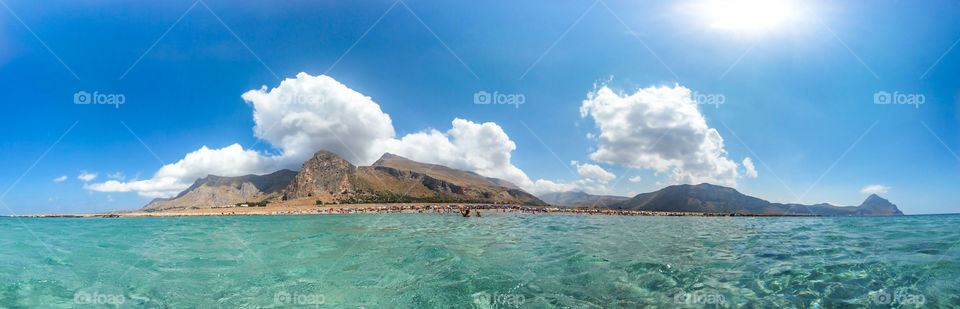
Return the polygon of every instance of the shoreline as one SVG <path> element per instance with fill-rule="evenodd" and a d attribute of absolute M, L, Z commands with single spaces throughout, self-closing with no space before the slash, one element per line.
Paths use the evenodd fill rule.
<path fill-rule="evenodd" d="M 141 210 L 125 211 L 116 211 L 86 214 L 38 214 L 9 216 L 25 218 L 125 218 L 180 217 L 235 216 L 311 215 L 374 214 L 414 213 L 443 214 L 459 215 L 461 209 L 468 208 L 481 213 L 512 213 L 543 215 L 599 215 L 622 216 L 685 216 L 708 217 L 823 217 L 818 215 L 786 214 L 749 214 L 727 213 L 682 212 L 649 211 L 549 206 L 535 206 L 480 204 L 398 204 L 361 204 L 326 206 L 284 206 L 204 208 L 150 211 Z"/>

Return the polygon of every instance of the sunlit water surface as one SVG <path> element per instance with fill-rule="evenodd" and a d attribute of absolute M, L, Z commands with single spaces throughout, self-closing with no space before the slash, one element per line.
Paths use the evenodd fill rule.
<path fill-rule="evenodd" d="M 0 218 L 0 308 L 105 306 L 175 308 L 239 307 L 398 308 L 452 308 L 777 307 L 821 308 L 881 305 L 899 307 L 960 307 L 960 247 L 960 215 L 860 218 L 759 218 L 643 217 L 497 214 L 489 213 L 481 218 L 463 218 L 456 215 L 422 214 L 86 219 Z"/>

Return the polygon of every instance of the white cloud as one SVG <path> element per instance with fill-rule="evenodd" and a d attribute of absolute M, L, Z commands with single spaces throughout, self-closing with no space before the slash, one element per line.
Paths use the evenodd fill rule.
<path fill-rule="evenodd" d="M 82 181 L 87 182 L 91 181 L 97 177 L 97 173 L 89 173 L 85 171 L 82 171 L 77 177 L 78 179 Z"/>
<path fill-rule="evenodd" d="M 118 171 L 118 172 L 113 173 L 111 174 L 107 174 L 106 177 L 111 179 L 124 180 L 126 176 L 125 175 L 124 173 Z"/>
<path fill-rule="evenodd" d="M 570 191 L 581 191 L 593 194 L 605 194 L 611 191 L 606 185 L 610 180 L 617 178 L 614 174 L 607 171 L 597 165 L 588 163 L 580 164 L 579 161 L 572 160 L 568 163 L 576 168 L 576 172 L 581 178 L 570 183 L 557 182 L 540 179 L 535 181 L 533 185 L 525 188 L 529 191 L 535 193 L 563 192 Z"/>
<path fill-rule="evenodd" d="M 262 174 L 274 171 L 278 168 L 277 157 L 269 157 L 252 150 L 244 150 L 238 143 L 230 146 L 218 149 L 210 149 L 204 146 L 197 150 L 188 154 L 176 163 L 164 165 L 154 175 L 152 179 L 144 180 L 134 180 L 127 182 L 112 180 L 101 183 L 85 185 L 85 189 L 103 192 L 126 192 L 135 191 L 143 196 L 155 198 L 173 196 L 188 187 L 197 179 L 211 174 L 225 176 L 236 176 L 250 174 Z"/>
<path fill-rule="evenodd" d="M 394 138 L 395 134 L 391 119 L 370 97 L 364 95 L 325 75 L 315 76 L 300 72 L 295 79 L 287 78 L 277 87 L 269 90 L 264 86 L 258 90 L 251 90 L 240 96 L 253 106 L 254 130 L 255 136 L 282 150 L 282 156 L 285 161 L 295 162 L 297 166 L 321 149 L 333 152 L 356 164 L 369 164 L 376 160 L 382 153 L 375 145 Z"/>
<path fill-rule="evenodd" d="M 669 172 L 673 183 L 709 183 L 736 186 L 738 164 L 727 157 L 722 138 L 716 130 L 709 127 L 691 97 L 691 90 L 678 85 L 673 87 L 652 87 L 639 89 L 633 94 L 617 94 L 605 86 L 590 93 L 580 108 L 581 117 L 591 117 L 600 131 L 597 150 L 590 155 L 591 160 L 635 168 L 653 169 L 659 172 Z"/>
<path fill-rule="evenodd" d="M 570 163 L 575 166 L 576 166 L 577 172 L 580 176 L 590 180 L 593 180 L 602 183 L 606 183 L 616 178 L 615 174 L 609 172 L 605 170 L 601 167 L 597 165 L 588 163 L 578 164 L 575 160 Z"/>
<path fill-rule="evenodd" d="M 540 193 L 559 192 L 573 191 L 578 190 L 578 184 L 568 184 L 541 179 L 537 179 L 531 187 L 524 188 L 534 194 Z"/>
<path fill-rule="evenodd" d="M 870 185 L 863 187 L 860 191 L 861 193 L 868 194 L 883 194 L 887 193 L 890 189 L 890 187 L 882 185 Z"/>
<path fill-rule="evenodd" d="M 268 154 L 246 149 L 237 144 L 217 149 L 203 147 L 188 154 L 178 162 L 162 166 L 151 179 L 126 181 L 114 180 L 84 186 L 89 190 L 106 192 L 134 192 L 146 197 L 171 197 L 188 187 L 198 178 L 211 174 L 225 176 L 268 173 L 283 168 L 296 169 L 316 151 L 322 149 L 331 151 L 358 165 L 369 165 L 385 152 L 391 152 L 417 161 L 444 165 L 506 180 L 532 192 L 541 192 L 570 189 L 573 185 L 544 180 L 533 181 L 521 170 L 511 163 L 511 153 L 517 147 L 500 126 L 492 122 L 479 123 L 457 118 L 452 121 L 452 126 L 448 131 L 428 130 L 396 138 L 391 118 L 371 98 L 349 88 L 328 76 L 314 76 L 301 72 L 293 79 L 286 79 L 276 88 L 269 89 L 265 86 L 260 89 L 246 92 L 241 97 L 253 107 L 254 135 L 271 145 L 280 153 Z"/>
<path fill-rule="evenodd" d="M 65 181 L 68 177 L 65 175 L 58 177 L 53 179 L 53 182 L 58 183 Z"/>
<path fill-rule="evenodd" d="M 628 179 L 630 182 L 637 183 L 642 181 L 642 177 L 640 176 L 635 176 Z"/>
<path fill-rule="evenodd" d="M 389 152 L 422 162 L 439 164 L 458 169 L 473 171 L 484 176 L 500 178 L 511 182 L 523 188 L 532 190 L 535 184 L 524 172 L 511 163 L 511 152 L 516 149 L 516 145 L 502 129 L 498 124 L 491 122 L 477 123 L 457 118 L 452 121 L 452 128 L 445 132 L 433 130 L 409 134 L 399 139 L 384 140 L 378 149 L 382 152 Z"/>
<path fill-rule="evenodd" d="M 742 160 L 742 164 L 744 167 L 746 171 L 746 176 L 750 178 L 756 178 L 758 177 L 758 173 L 753 163 L 751 158 L 747 157 Z"/>

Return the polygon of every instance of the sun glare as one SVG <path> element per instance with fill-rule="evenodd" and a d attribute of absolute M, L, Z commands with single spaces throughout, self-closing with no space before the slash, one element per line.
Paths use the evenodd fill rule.
<path fill-rule="evenodd" d="M 735 30 L 766 31 L 776 28 L 794 17 L 796 13 L 796 8 L 786 1 L 778 0 L 731 0 L 727 1 L 708 1 L 703 8 L 706 15 L 710 20 L 710 26 L 718 29 Z"/>

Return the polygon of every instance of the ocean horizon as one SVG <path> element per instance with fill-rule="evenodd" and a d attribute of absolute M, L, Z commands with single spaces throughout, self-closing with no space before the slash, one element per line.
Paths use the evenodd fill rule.
<path fill-rule="evenodd" d="M 960 239 L 956 231 L 960 215 L 923 215 L 884 217 L 650 217 L 489 213 L 480 218 L 464 218 L 454 214 L 412 214 L 130 218 L 0 218 L 0 277 L 0 308 L 105 306 L 173 308 L 200 307 L 449 308 L 753 307 L 831 308 L 836 307 L 960 307 L 960 251 L 951 250 Z"/>

